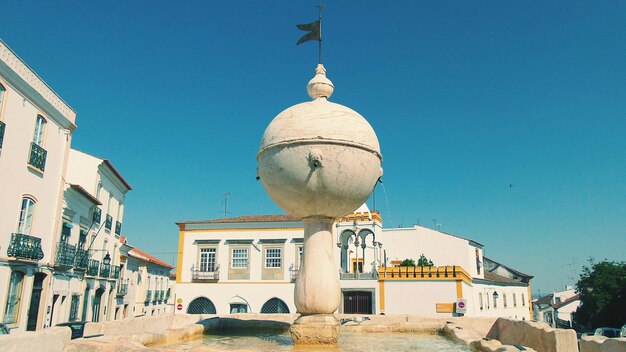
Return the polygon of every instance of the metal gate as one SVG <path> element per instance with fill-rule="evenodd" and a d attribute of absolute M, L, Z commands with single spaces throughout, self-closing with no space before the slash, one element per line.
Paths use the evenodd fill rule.
<path fill-rule="evenodd" d="M 365 291 L 343 291 L 344 300 L 343 311 L 346 314 L 372 314 L 372 293 Z"/>

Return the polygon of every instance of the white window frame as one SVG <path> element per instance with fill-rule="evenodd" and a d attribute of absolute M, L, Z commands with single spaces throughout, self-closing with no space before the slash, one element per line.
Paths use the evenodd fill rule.
<path fill-rule="evenodd" d="M 248 269 L 249 265 L 249 248 L 245 247 L 233 247 L 235 248 L 231 248 L 231 254 L 230 258 L 231 268 L 234 269 Z M 245 266 L 240 265 L 240 264 L 235 265 L 235 260 L 241 261 L 245 261 Z M 235 257 L 236 252 L 241 254 L 239 256 Z"/>
<path fill-rule="evenodd" d="M 18 221 L 18 225 L 17 232 L 23 234 L 29 235 L 31 234 L 33 218 L 34 214 L 34 209 L 36 204 L 35 200 L 29 197 L 24 197 L 22 198 L 20 214 Z"/>
<path fill-rule="evenodd" d="M 215 272 L 217 265 L 217 247 L 211 246 L 213 247 L 208 247 L 199 247 L 198 252 L 198 257 L 197 270 L 200 272 Z M 213 270 L 208 270 L 211 269 L 210 259 L 212 256 L 213 260 L 212 266 Z M 206 260 L 203 265 L 203 254 L 206 254 Z"/>
<path fill-rule="evenodd" d="M 38 146 L 43 148 L 43 144 L 45 135 L 45 131 L 47 122 L 45 118 L 41 115 L 37 115 L 34 133 L 33 138 L 33 143 L 37 144 Z"/>
<path fill-rule="evenodd" d="M 269 269 L 278 269 L 282 268 L 282 247 L 264 247 L 265 253 L 265 257 L 264 268 Z M 278 254 L 276 257 L 276 253 Z M 272 253 L 272 255 L 269 254 Z"/>

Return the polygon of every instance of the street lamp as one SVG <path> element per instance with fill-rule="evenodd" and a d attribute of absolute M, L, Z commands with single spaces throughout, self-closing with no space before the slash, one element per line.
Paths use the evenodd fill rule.
<path fill-rule="evenodd" d="M 104 256 L 103 261 L 102 259 L 104 265 L 109 265 L 111 261 L 111 258 L 109 253 L 107 252 L 108 253 Z"/>

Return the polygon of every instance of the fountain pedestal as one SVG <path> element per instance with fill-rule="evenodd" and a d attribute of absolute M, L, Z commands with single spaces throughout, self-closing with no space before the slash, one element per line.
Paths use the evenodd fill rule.
<path fill-rule="evenodd" d="M 340 302 L 340 291 L 338 274 L 333 256 L 333 240 L 331 231 L 334 219 L 327 217 L 313 217 L 304 219 L 304 235 L 302 264 L 295 285 L 294 298 L 296 307 L 301 315 L 295 322 L 290 330 L 292 339 L 296 345 L 327 344 L 336 344 L 339 333 L 339 322 L 332 314 L 338 309 Z"/>

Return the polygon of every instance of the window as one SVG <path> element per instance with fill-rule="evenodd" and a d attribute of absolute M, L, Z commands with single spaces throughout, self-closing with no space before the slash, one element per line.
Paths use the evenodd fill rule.
<path fill-rule="evenodd" d="M 202 272 L 215 272 L 216 248 L 200 248 L 200 252 L 199 271 Z"/>
<path fill-rule="evenodd" d="M 482 264 L 480 260 L 480 255 L 479 250 L 477 247 L 475 250 L 475 253 L 477 273 L 479 275 L 481 274 L 481 270 Z"/>
<path fill-rule="evenodd" d="M 247 305 L 245 304 L 238 304 L 240 303 L 234 304 L 230 304 L 230 314 L 245 313 L 247 313 Z"/>
<path fill-rule="evenodd" d="M 286 304 L 281 300 L 277 298 L 273 298 L 265 302 L 265 303 L 262 307 L 260 313 L 263 314 L 271 314 L 290 313 L 290 312 Z"/>
<path fill-rule="evenodd" d="M 297 263 L 298 263 L 296 267 L 298 268 L 302 266 L 303 254 L 303 246 L 299 246 L 298 245 L 297 250 L 298 255 L 297 260 L 298 258 Z"/>
<path fill-rule="evenodd" d="M 30 198 L 24 197 L 22 200 L 21 209 L 18 227 L 17 232 L 23 234 L 31 234 L 31 229 L 33 213 L 35 204 L 34 200 Z"/>
<path fill-rule="evenodd" d="M 6 91 L 4 87 L 0 83 L 0 110 L 2 107 L 2 105 L 5 91 Z M 1 113 L 1 110 L 0 111 Z"/>
<path fill-rule="evenodd" d="M 67 243 L 71 234 L 71 224 L 65 221 L 64 221 L 62 226 L 61 237 L 61 242 L 63 243 Z"/>
<path fill-rule="evenodd" d="M 495 295 L 493 297 L 493 308 L 497 308 L 497 299 Z"/>
<path fill-rule="evenodd" d="M 79 305 L 80 297 L 79 295 L 72 295 L 72 296 L 69 321 L 76 321 L 78 317 L 78 309 Z"/>
<path fill-rule="evenodd" d="M 522 301 L 522 305 L 525 306 L 525 302 L 526 303 L 524 294 L 522 292 L 521 297 Z"/>
<path fill-rule="evenodd" d="M 503 304 L 504 308 L 507 308 L 508 304 L 507 306 L 507 295 L 505 294 L 503 294 Z"/>
<path fill-rule="evenodd" d="M 282 259 L 281 258 L 281 248 L 266 248 L 265 251 L 265 267 L 268 268 L 281 268 Z"/>
<path fill-rule="evenodd" d="M 513 295 L 513 306 L 516 307 L 517 307 L 517 300 L 516 298 L 517 296 L 515 292 Z"/>
<path fill-rule="evenodd" d="M 3 142 L 5 127 L 5 123 L 0 120 L 0 150 L 1 150 Z M 4 88 L 1 84 L 0 87 L 0 118 L 2 113 L 2 108 L 5 89 Z"/>
<path fill-rule="evenodd" d="M 33 143 L 39 146 L 39 147 L 43 147 L 43 142 L 45 129 L 46 121 L 41 115 L 38 115 L 37 117 L 34 134 L 33 139 Z"/>
<path fill-rule="evenodd" d="M 96 199 L 100 200 L 100 198 L 102 187 L 102 183 L 100 182 L 98 182 L 96 193 Z"/>
<path fill-rule="evenodd" d="M 233 249 L 232 250 L 232 260 L 231 267 L 234 268 L 247 268 L 248 266 L 248 249 L 246 248 L 235 248 Z"/>
<path fill-rule="evenodd" d="M 6 307 L 5 308 L 4 323 L 9 324 L 17 322 L 20 304 L 21 302 L 21 294 L 23 282 L 24 275 L 22 272 L 14 271 L 11 274 L 9 287 L 7 297 Z"/>
<path fill-rule="evenodd" d="M 480 310 L 483 310 L 483 297 L 482 293 L 479 293 L 479 302 Z"/>

